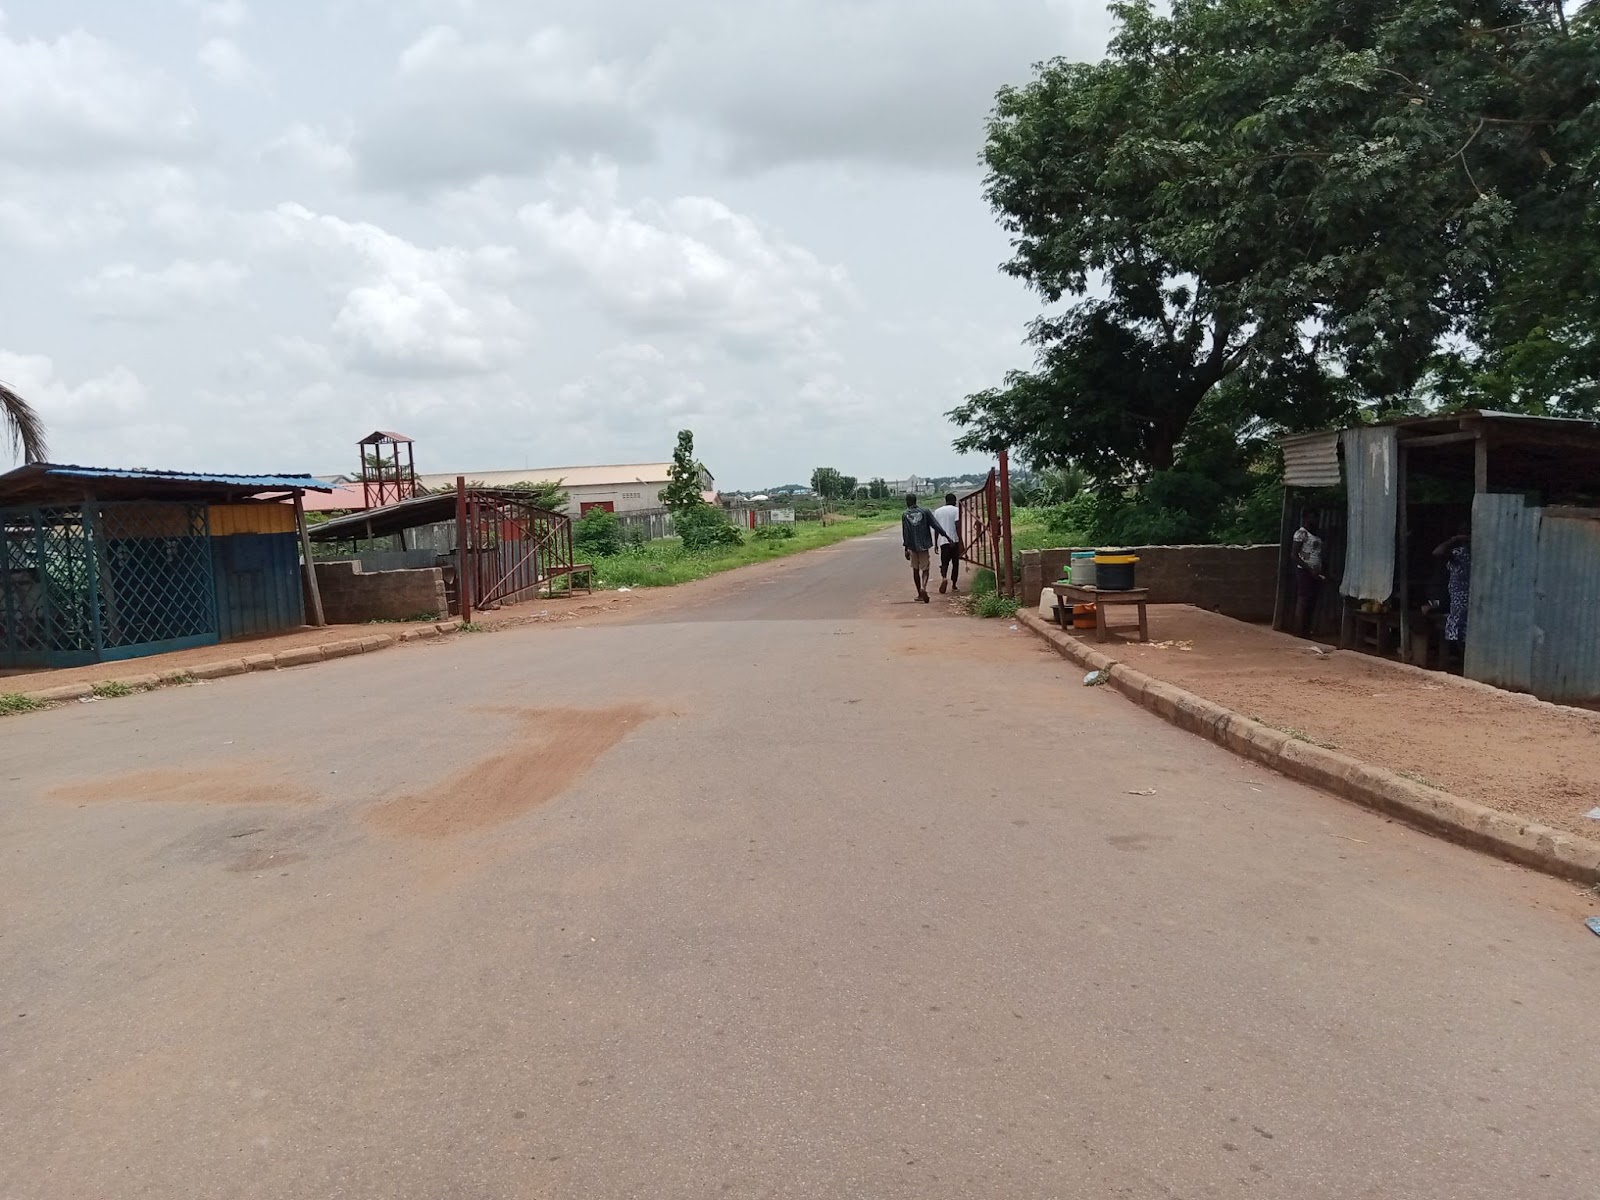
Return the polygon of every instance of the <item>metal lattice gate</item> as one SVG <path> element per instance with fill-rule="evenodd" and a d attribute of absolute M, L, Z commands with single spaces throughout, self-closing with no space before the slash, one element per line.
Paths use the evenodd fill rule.
<path fill-rule="evenodd" d="M 13 667 L 77 665 L 211 643 L 219 640 L 207 507 L 204 503 L 138 502 L 91 502 L 73 506 L 0 509 L 0 535 L 3 539 L 0 580 L 0 663 Z"/>

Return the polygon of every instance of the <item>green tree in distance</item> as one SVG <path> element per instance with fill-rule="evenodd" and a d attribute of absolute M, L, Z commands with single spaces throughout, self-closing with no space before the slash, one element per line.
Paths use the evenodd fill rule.
<path fill-rule="evenodd" d="M 691 430 L 679 431 L 668 475 L 669 482 L 661 494 L 662 504 L 676 516 L 697 506 L 704 504 L 703 467 L 695 457 L 694 436 Z"/>

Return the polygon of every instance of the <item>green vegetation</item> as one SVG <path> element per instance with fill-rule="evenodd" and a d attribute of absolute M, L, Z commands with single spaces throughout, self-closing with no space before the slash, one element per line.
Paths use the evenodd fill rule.
<path fill-rule="evenodd" d="M 1090 531 L 1090 543 L 1252 540 L 1274 532 L 1280 466 L 1274 435 L 1439 408 L 1482 406 L 1579 417 L 1600 413 L 1600 130 L 1593 118 L 1600 100 L 1600 5 L 1547 0 L 1384 0 L 1353 9 L 1341 0 L 1211 0 L 1173 5 L 1117 0 L 1111 49 L 1101 63 L 1047 61 L 1024 85 L 1001 89 L 987 133 L 985 193 L 1015 251 L 1003 270 L 1031 286 L 1048 309 L 1029 329 L 1036 366 L 968 399 L 950 415 L 964 430 L 957 448 L 990 453 L 1005 447 L 1034 467 L 1082 471 L 1093 499 L 1055 519 Z M 1034 503 L 1069 507 L 1080 497 L 1060 494 Z"/>
<path fill-rule="evenodd" d="M 661 502 L 675 516 L 705 503 L 703 477 L 705 468 L 695 457 L 693 431 L 683 429 L 679 432 L 670 468 L 668 485 L 661 493 Z"/>
<path fill-rule="evenodd" d="M 986 619 L 1009 619 L 1015 617 L 1020 607 L 1018 600 L 991 594 L 970 598 L 970 610 L 974 616 Z"/>
<path fill-rule="evenodd" d="M 121 698 L 134 694 L 137 689 L 127 683 L 113 680 L 94 684 L 92 689 L 95 696 L 103 698 Z"/>
<path fill-rule="evenodd" d="M 760 542 L 779 542 L 792 539 L 797 536 L 794 525 L 786 523 L 771 523 L 757 528 L 751 535 L 754 540 Z"/>
<path fill-rule="evenodd" d="M 581 557 L 590 560 L 600 557 L 617 554 L 621 550 L 623 542 L 621 522 L 611 511 L 596 507 L 582 515 L 573 525 L 573 534 L 575 545 Z"/>
<path fill-rule="evenodd" d="M 679 538 L 663 539 L 640 546 L 625 547 L 619 554 L 595 560 L 597 584 L 608 588 L 670 586 L 702 578 L 728 570 L 824 546 L 878 531 L 890 524 L 894 517 L 883 515 L 806 523 L 796 527 L 792 536 L 773 538 L 755 537 L 741 545 L 714 546 L 699 550 L 689 550 Z"/>
<path fill-rule="evenodd" d="M 24 694 L 12 693 L 0 693 L 0 716 L 7 716 L 33 711 L 43 706 L 40 702 Z"/>
<path fill-rule="evenodd" d="M 726 513 L 720 508 L 701 501 L 674 514 L 674 526 L 683 548 L 689 552 L 702 553 L 728 547 L 738 547 L 744 542 L 741 532 L 732 525 Z"/>

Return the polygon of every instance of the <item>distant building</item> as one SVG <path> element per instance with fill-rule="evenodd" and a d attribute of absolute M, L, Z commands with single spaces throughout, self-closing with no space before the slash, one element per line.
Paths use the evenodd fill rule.
<path fill-rule="evenodd" d="M 576 516 L 597 507 L 617 514 L 662 508 L 661 494 L 669 482 L 670 462 L 556 467 L 484 472 L 458 472 L 418 474 L 418 482 L 423 488 L 431 490 L 454 485 L 458 475 L 473 483 L 490 488 L 516 486 L 520 484 L 560 484 L 570 497 L 566 512 Z M 704 470 L 701 482 L 705 500 L 715 503 L 717 499 L 713 475 Z"/>

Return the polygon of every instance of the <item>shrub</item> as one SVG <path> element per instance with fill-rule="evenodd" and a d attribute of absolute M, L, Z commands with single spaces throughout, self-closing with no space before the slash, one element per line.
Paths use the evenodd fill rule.
<path fill-rule="evenodd" d="M 741 545 L 743 540 L 739 530 L 734 527 L 721 509 L 703 503 L 684 510 L 674 518 L 674 525 L 685 549 L 694 552 L 725 546 Z"/>
<path fill-rule="evenodd" d="M 783 523 L 773 523 L 757 527 L 752 536 L 754 540 L 760 542 L 776 542 L 791 539 L 796 536 L 793 525 Z"/>
<path fill-rule="evenodd" d="M 587 559 L 616 555 L 622 547 L 622 534 L 621 523 L 612 512 L 596 507 L 587 512 L 572 526 L 575 546 Z"/>
<path fill-rule="evenodd" d="M 17 693 L 0 694 L 0 716 L 29 712 L 41 707 L 40 703 L 28 695 Z"/>
<path fill-rule="evenodd" d="M 996 577 L 994 572 L 987 568 L 980 568 L 975 573 L 969 588 L 970 594 L 974 597 L 995 596 L 998 590 Z"/>

